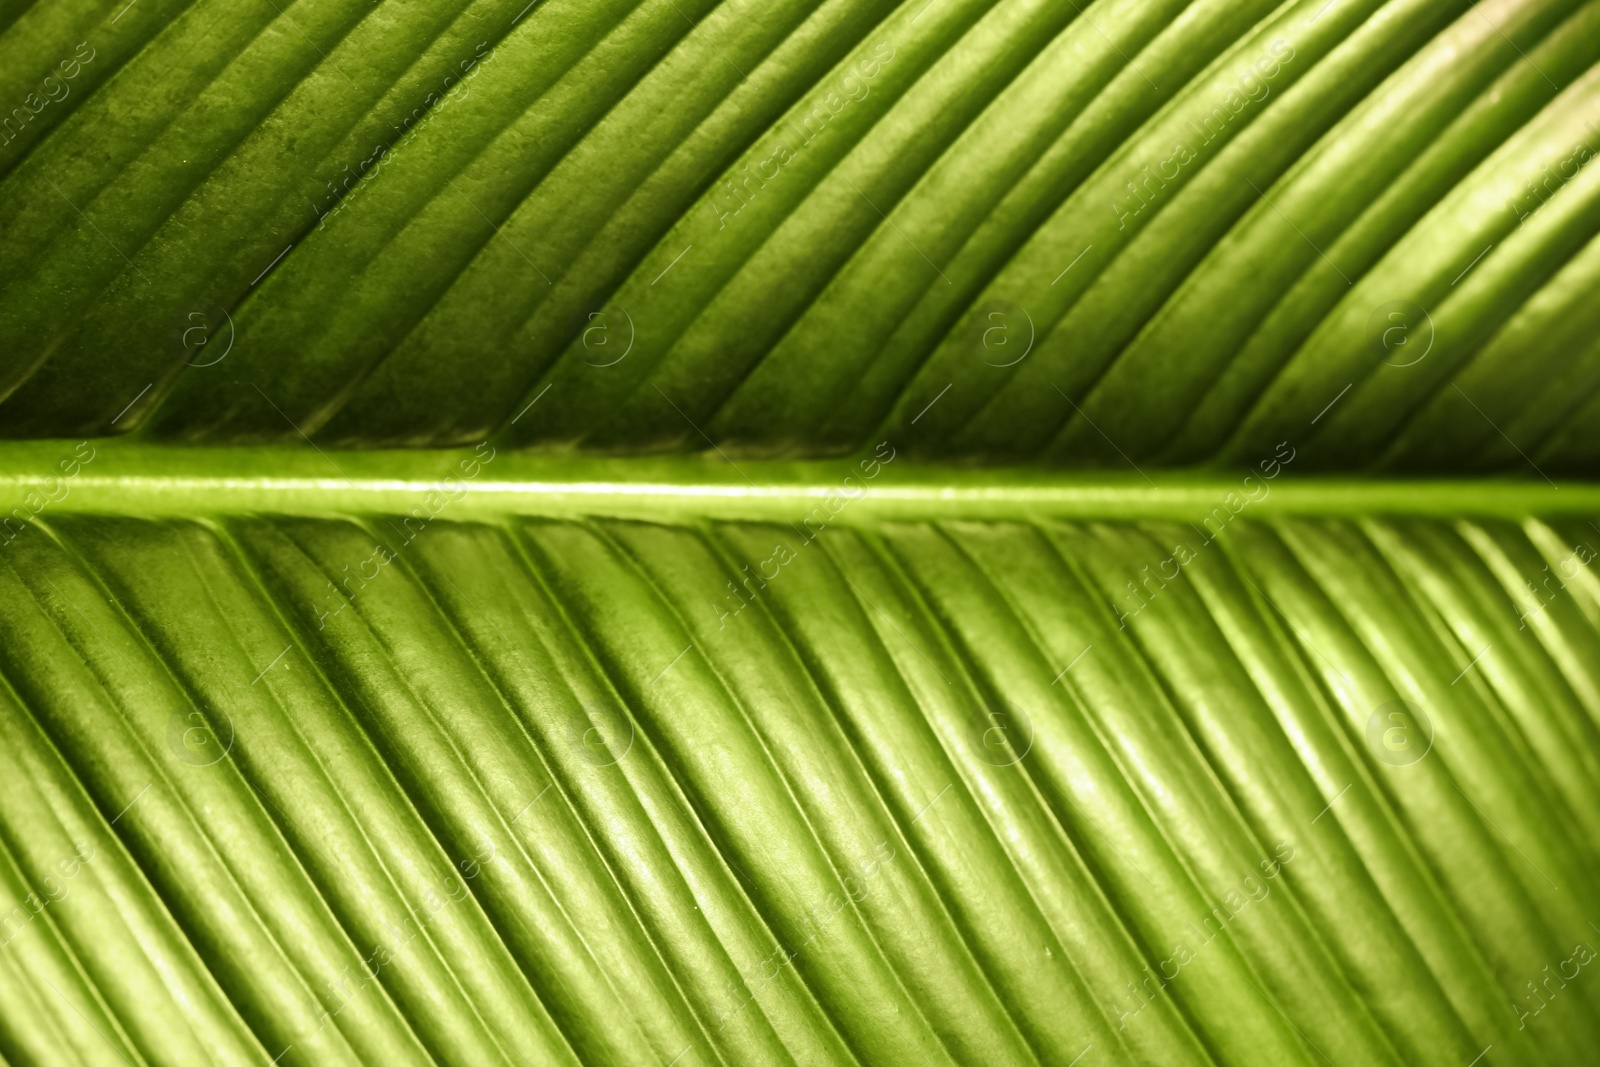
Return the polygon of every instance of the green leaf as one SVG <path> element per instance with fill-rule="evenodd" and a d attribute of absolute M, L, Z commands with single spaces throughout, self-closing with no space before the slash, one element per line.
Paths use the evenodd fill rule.
<path fill-rule="evenodd" d="M 428 0 L 0 0 L 0 801 L 0 1064 L 375 1064 L 1209 1064 L 1588 1067 L 1600 1037 L 1600 578 L 1600 486 L 1600 390 L 1600 0 Z"/>
<path fill-rule="evenodd" d="M 1086 7 L 1033 0 L 775 0 L 759 5 L 708 0 L 294 0 L 63 0 L 47 5 L 15 1 L 0 16 L 0 230 L 0 435 L 38 437 L 127 432 L 186 441 L 460 446 L 489 436 L 550 450 L 848 453 L 889 435 L 913 453 L 1100 464 L 1250 462 L 1294 431 L 1309 466 L 1422 470 L 1596 470 L 1596 280 L 1599 264 L 1600 4 L 1577 0 L 1100 0 Z"/>
<path fill-rule="evenodd" d="M 1288 452 L 1248 479 L 1125 480 L 921 468 L 888 443 L 857 461 L 803 465 L 544 460 L 492 449 L 382 455 L 50 442 L 12 448 L 0 490 L 17 499 L 0 548 L 0 1053 L 11 1063 L 964 1063 L 1585 1064 L 1599 1034 L 1591 964 L 1600 913 L 1600 584 L 1592 570 L 1600 501 L 1592 487 L 1307 481 Z"/>

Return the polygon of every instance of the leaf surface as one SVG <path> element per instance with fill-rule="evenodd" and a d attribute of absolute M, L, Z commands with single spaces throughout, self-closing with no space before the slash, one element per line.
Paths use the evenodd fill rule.
<path fill-rule="evenodd" d="M 887 448 L 853 465 L 576 463 L 567 467 L 487 449 L 451 454 L 184 453 L 102 444 L 0 551 L 0 758 L 5 1004 L 0 1050 L 10 1062 L 533 1062 L 1440 1063 L 1582 1064 L 1599 1033 L 1589 975 L 1600 829 L 1600 588 L 1592 572 L 1592 491 L 1481 490 L 1466 508 L 1456 487 L 1195 480 L 1184 486 L 922 470 Z M 7 490 L 51 483 L 18 467 Z"/>
<path fill-rule="evenodd" d="M 1592 0 L 1294 0 L 1100 0 L 1085 7 L 1028 0 L 783 0 L 758 6 L 732 0 L 447 0 L 251 0 L 13 3 L 0 21 L 0 104 L 11 107 L 0 148 L 0 433 L 13 438 L 122 433 L 189 442 L 458 446 L 488 437 L 548 451 L 731 451 L 767 455 L 848 454 L 887 434 L 916 454 L 1104 466 L 1245 462 L 1307 423 L 1306 463 L 1350 469 L 1593 471 L 1597 376 L 1592 349 L 1600 107 L 1600 6 Z"/>

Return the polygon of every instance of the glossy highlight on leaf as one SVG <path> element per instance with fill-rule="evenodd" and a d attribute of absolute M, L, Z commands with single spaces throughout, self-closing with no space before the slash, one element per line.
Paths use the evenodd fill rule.
<path fill-rule="evenodd" d="M 1600 340 L 1600 0 L 0 0 L 0 1067 L 357 1065 L 1589 1067 L 1600 1060 Z"/>
<path fill-rule="evenodd" d="M 352 479 L 273 498 L 195 460 L 146 479 L 199 482 L 212 507 L 159 498 L 132 473 L 161 452 L 83 445 L 75 474 L 0 550 L 0 688 L 5 1002 L 0 1050 L 10 1062 L 603 1063 L 1465 1063 L 1488 1045 L 1500 1063 L 1587 1063 L 1600 985 L 1591 981 L 1600 839 L 1600 585 L 1590 568 L 1600 536 L 1580 496 L 1543 518 L 1382 516 L 1343 503 L 1304 509 L 1263 481 L 1198 483 L 1166 502 L 1107 485 L 1089 519 L 1069 492 L 976 503 L 917 487 L 928 476 L 891 449 L 806 484 L 757 464 L 744 494 L 716 493 L 717 472 L 676 518 L 640 519 L 638 493 L 696 481 L 693 471 L 586 494 L 574 516 L 555 487 L 507 493 L 536 461 L 483 449 L 406 460 L 346 455 Z M 387 508 L 339 516 L 372 492 Z M 428 466 L 434 478 L 373 478 Z"/>
<path fill-rule="evenodd" d="M 1104 466 L 1247 461 L 1311 420 L 1305 464 L 1342 469 L 1594 471 L 1600 372 L 1594 351 L 1600 191 L 1600 6 L 1592 0 L 1099 0 L 1086 6 L 1029 0 L 778 0 L 758 6 L 712 0 L 294 0 L 14 3 L 0 26 L 0 108 L 0 436 L 124 434 L 187 442 L 461 446 L 490 436 L 547 451 L 724 451 L 769 455 L 847 454 L 889 435 L 914 454 Z"/>

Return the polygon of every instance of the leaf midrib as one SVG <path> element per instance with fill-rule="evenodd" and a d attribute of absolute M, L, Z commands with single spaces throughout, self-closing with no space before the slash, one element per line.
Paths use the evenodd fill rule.
<path fill-rule="evenodd" d="M 1067 518 L 1200 520 L 1213 513 L 1218 526 L 1239 517 L 1394 515 L 1449 517 L 1585 516 L 1600 513 L 1600 482 L 1525 479 L 1366 479 L 1281 468 L 1275 479 L 1243 468 L 1155 472 L 1076 472 L 1023 467 L 977 468 L 920 463 L 899 452 L 867 479 L 873 456 L 806 461 L 708 460 L 691 456 L 609 458 L 541 455 L 487 449 L 327 451 L 286 446 L 174 447 L 131 441 L 91 440 L 92 458 L 68 478 L 58 464 L 73 461 L 79 440 L 48 440 L 0 444 L 0 515 L 42 520 L 56 514 L 86 513 L 168 517 L 262 513 L 304 515 L 408 513 L 422 505 L 435 517 L 459 520 L 519 514 L 684 520 L 802 521 L 821 508 L 814 521 L 828 525 L 958 517 L 968 519 Z M 461 464 L 481 460 L 476 477 L 463 477 Z"/>

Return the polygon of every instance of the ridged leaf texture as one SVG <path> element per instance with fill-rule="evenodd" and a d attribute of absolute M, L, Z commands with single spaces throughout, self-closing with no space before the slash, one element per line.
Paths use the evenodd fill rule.
<path fill-rule="evenodd" d="M 1600 584 L 1589 566 L 1600 529 L 1583 518 L 1435 518 L 1245 510 L 1233 495 L 1194 518 L 1086 520 L 1043 505 L 975 519 L 931 493 L 897 519 L 841 489 L 785 522 L 733 517 L 710 493 L 677 506 L 708 519 L 627 519 L 624 492 L 588 503 L 589 519 L 539 513 L 540 496 L 483 501 L 440 484 L 391 514 L 125 518 L 93 496 L 37 517 L 0 550 L 0 929 L 0 1052 L 9 1063 L 1164 1064 L 1468 1064 L 1589 1064 L 1599 1033 L 1600 986 L 1590 972 L 1600 910 Z"/>
<path fill-rule="evenodd" d="M 1033 1065 L 1593 1067 L 1600 1047 L 1600 490 L 1600 167 L 1600 0 L 0 0 L 0 543 L 0 1067 L 270 1065 Z"/>
<path fill-rule="evenodd" d="M 1041 0 L 431 0 L 61 0 L 0 9 L 0 434 L 16 437 L 136 432 L 171 440 L 461 445 L 488 435 L 549 449 L 842 453 L 891 435 L 912 452 L 1102 465 L 1249 460 L 1315 416 L 1304 462 L 1344 468 L 1595 470 L 1600 307 L 1600 170 L 1600 5 L 1569 0 L 1100 0 L 1086 6 Z"/>

